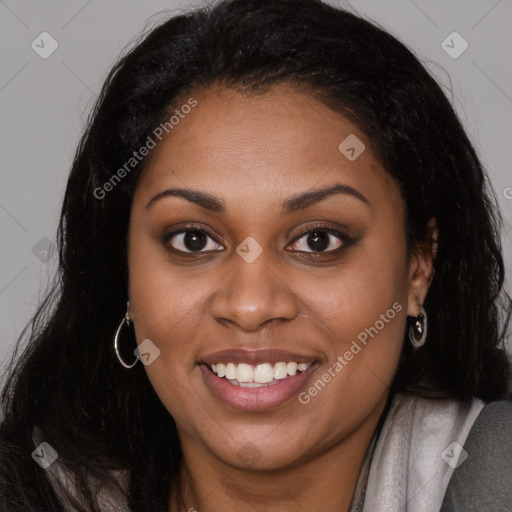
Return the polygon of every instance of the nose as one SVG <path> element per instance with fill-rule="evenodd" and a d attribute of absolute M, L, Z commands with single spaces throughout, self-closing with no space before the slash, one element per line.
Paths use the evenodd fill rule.
<path fill-rule="evenodd" d="M 234 259 L 230 272 L 220 281 L 212 302 L 212 314 L 217 321 L 234 326 L 243 331 L 248 332 L 257 331 L 279 320 L 283 321 L 295 319 L 299 312 L 298 303 L 294 294 L 277 270 L 272 268 L 266 258 L 262 255 L 254 262 L 248 263 L 235 254 Z"/>

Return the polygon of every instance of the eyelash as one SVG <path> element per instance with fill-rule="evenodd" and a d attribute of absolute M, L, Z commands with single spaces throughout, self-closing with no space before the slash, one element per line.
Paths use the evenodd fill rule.
<path fill-rule="evenodd" d="M 346 234 L 335 229 L 328 225 L 322 224 L 313 224 L 305 227 L 303 231 L 296 235 L 290 245 L 292 245 L 308 234 L 317 231 L 321 231 L 336 236 L 343 244 L 337 249 L 326 251 L 296 251 L 304 254 L 318 256 L 325 254 L 331 255 L 337 253 L 351 245 L 355 241 Z M 180 229 L 167 234 L 162 239 L 162 243 L 167 247 L 167 243 L 175 236 L 183 233 L 194 232 L 203 234 L 213 240 L 215 243 L 220 244 L 206 229 L 198 225 L 187 225 L 180 228 Z M 167 249 L 171 252 L 178 253 L 181 255 L 195 255 L 205 253 L 205 251 L 183 251 L 172 248 Z"/>

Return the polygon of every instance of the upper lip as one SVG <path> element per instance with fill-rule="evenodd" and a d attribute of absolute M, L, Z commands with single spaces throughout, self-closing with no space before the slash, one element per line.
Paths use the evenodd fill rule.
<path fill-rule="evenodd" d="M 316 361 L 315 357 L 288 351 L 270 348 L 248 349 L 250 348 L 239 348 L 237 349 L 228 349 L 215 352 L 208 354 L 200 359 L 199 362 L 205 364 L 213 364 L 233 362 L 234 363 L 243 363 L 255 365 L 266 363 L 288 362 L 307 363 Z"/>

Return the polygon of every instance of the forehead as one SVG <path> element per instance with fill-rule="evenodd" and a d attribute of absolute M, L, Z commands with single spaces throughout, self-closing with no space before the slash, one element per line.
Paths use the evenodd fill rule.
<path fill-rule="evenodd" d="M 177 110 L 181 115 L 173 120 L 178 121 L 153 151 L 138 185 L 138 196 L 156 193 L 167 186 L 200 188 L 220 197 L 230 197 L 227 201 L 244 203 L 251 200 L 266 201 L 277 197 L 285 190 L 287 195 L 335 182 L 343 182 L 356 188 L 366 190 L 365 195 L 375 196 L 385 195 L 395 203 L 399 197 L 397 187 L 375 157 L 371 142 L 354 123 L 340 113 L 334 111 L 307 92 L 284 85 L 278 85 L 261 94 L 245 94 L 219 86 L 197 91 L 176 101 L 170 115 Z M 198 103 L 194 108 L 181 110 L 180 106 L 189 103 L 191 97 Z"/>

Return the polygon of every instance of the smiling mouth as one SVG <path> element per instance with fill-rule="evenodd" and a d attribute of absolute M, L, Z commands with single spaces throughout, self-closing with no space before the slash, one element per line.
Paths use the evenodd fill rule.
<path fill-rule="evenodd" d="M 233 385 L 248 388 L 252 388 L 272 386 L 306 371 L 315 361 L 307 363 L 298 363 L 293 361 L 287 362 L 284 361 L 275 363 L 265 363 L 254 365 L 243 363 L 235 363 L 231 362 L 227 363 L 208 364 L 207 366 L 211 372 Z"/>
<path fill-rule="evenodd" d="M 307 363 L 303 357 L 303 362 L 289 361 L 280 361 L 275 363 L 258 361 L 258 364 L 238 363 L 231 362 L 213 363 L 212 361 L 200 363 L 199 366 L 206 386 L 217 399 L 231 407 L 242 411 L 263 412 L 285 404 L 292 400 L 307 383 L 320 366 L 316 359 L 311 359 Z"/>

